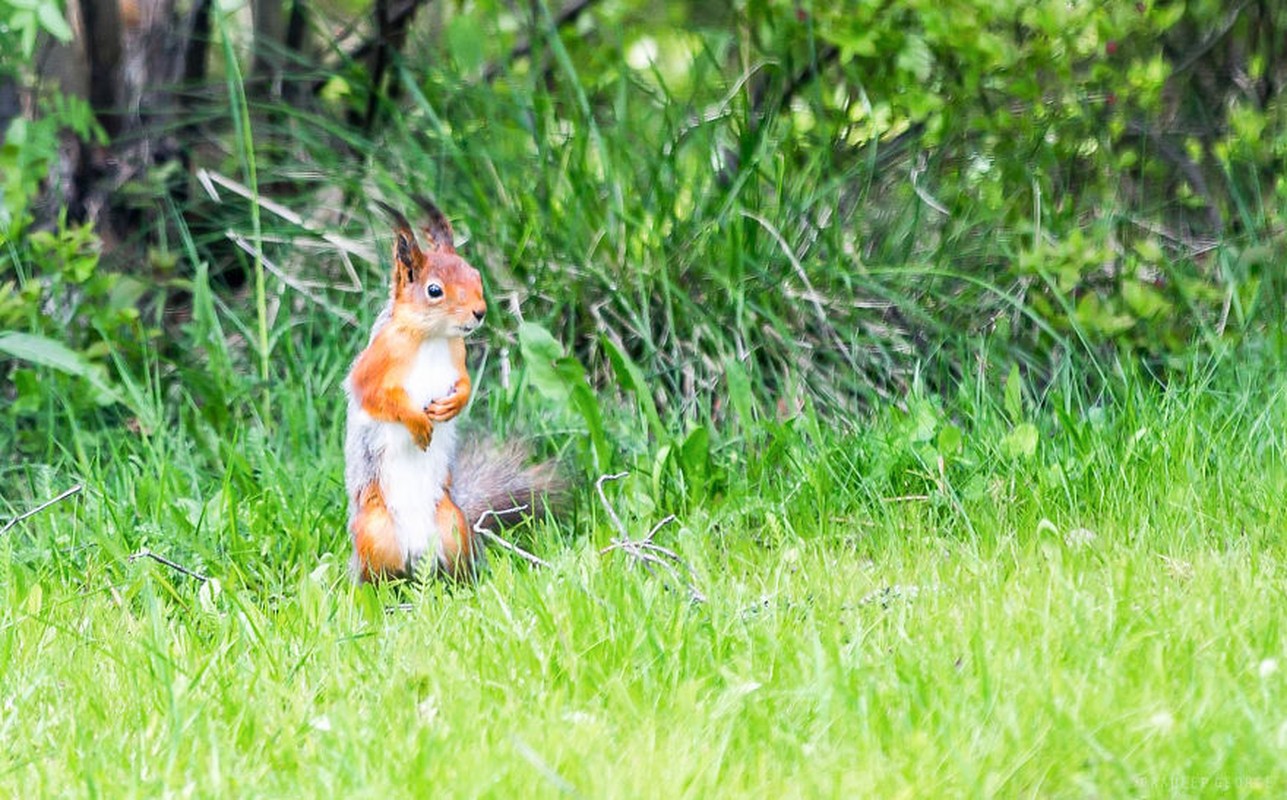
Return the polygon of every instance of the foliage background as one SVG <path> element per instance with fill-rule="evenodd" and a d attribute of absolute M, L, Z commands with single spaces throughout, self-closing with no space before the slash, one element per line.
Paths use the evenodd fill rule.
<path fill-rule="evenodd" d="M 1285 58 L 1278 47 L 1287 17 L 1275 3 L 851 2 L 832 4 L 603 2 L 521 8 L 498 2 L 304 7 L 173 6 L 119 19 L 126 66 L 149 19 L 168 12 L 203 68 L 123 109 L 91 108 L 68 92 L 106 78 L 52 74 L 71 32 L 53 3 L 7 2 L 5 85 L 22 99 L 6 124 L 0 310 L 6 328 L 47 337 L 75 353 L 75 374 L 137 368 L 192 314 L 190 283 L 208 276 L 232 308 L 253 306 L 256 372 L 267 379 L 291 315 L 306 310 L 349 320 L 372 303 L 339 290 L 345 284 L 379 294 L 366 194 L 434 193 L 462 224 L 498 298 L 554 331 L 602 385 L 618 352 L 644 367 L 656 402 L 693 404 L 717 385 L 735 360 L 763 401 L 799 404 L 806 395 L 836 408 L 905 392 L 912 369 L 922 369 L 935 387 L 951 386 L 979 347 L 1045 374 L 1062 359 L 1119 356 L 1172 366 L 1196 349 L 1281 338 Z M 7 339 L 9 392 L 17 412 L 35 408 L 42 393 L 31 367 L 52 359 Z M 305 31 L 284 48 L 261 16 L 308 13 Z M 365 241 L 357 248 L 326 245 L 337 232 Z M 140 82 L 123 65 L 114 95 Z M 242 187 L 240 196 L 212 184 L 211 172 Z M 298 216 L 267 212 L 265 198 L 293 209 Z M 161 346 L 156 355 L 181 368 L 182 356 Z M 500 325 L 491 341 L 512 341 L 513 327 Z M 153 163 L 111 168 L 143 153 Z"/>

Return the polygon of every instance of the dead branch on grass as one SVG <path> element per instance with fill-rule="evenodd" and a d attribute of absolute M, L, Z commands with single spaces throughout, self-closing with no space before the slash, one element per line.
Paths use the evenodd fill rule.
<path fill-rule="evenodd" d="M 128 557 L 128 561 L 132 563 L 140 559 L 147 558 L 155 561 L 178 572 L 203 582 L 210 581 L 209 577 L 188 568 L 166 557 L 154 552 L 147 548 L 143 548 Z"/>
<path fill-rule="evenodd" d="M 544 567 L 553 567 L 550 563 L 510 542 L 490 529 L 482 527 L 484 522 L 490 517 L 498 517 L 508 514 L 527 511 L 528 505 L 520 505 L 508 509 L 500 510 L 488 510 L 483 513 L 473 527 L 473 531 L 488 541 L 520 557 L 537 566 Z"/>
<path fill-rule="evenodd" d="M 23 521 L 64 500 L 82 491 L 83 486 L 78 484 L 36 507 L 13 518 L 0 529 L 0 535 L 4 534 Z"/>
<path fill-rule="evenodd" d="M 640 564 L 652 575 L 657 575 L 656 567 L 663 568 L 673 584 L 684 586 L 693 602 L 702 603 L 708 598 L 697 588 L 694 569 L 674 550 L 655 543 L 654 538 L 663 527 L 676 519 L 675 514 L 668 515 L 653 526 L 643 539 L 631 539 L 622 521 L 607 499 L 603 487 L 605 482 L 626 477 L 626 472 L 613 474 L 605 474 L 596 481 L 596 486 L 601 502 L 619 535 L 613 538 L 610 545 L 600 550 L 600 556 L 613 551 L 623 552 Z"/>

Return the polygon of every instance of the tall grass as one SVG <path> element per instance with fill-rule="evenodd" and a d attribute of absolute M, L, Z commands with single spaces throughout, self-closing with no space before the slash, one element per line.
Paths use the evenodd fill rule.
<path fill-rule="evenodd" d="M 1262 365 L 1217 364 L 1161 391 L 1142 376 L 1126 375 L 1112 393 L 1090 396 L 1071 372 L 1041 390 L 1021 383 L 1007 394 L 994 364 L 948 399 L 914 390 L 905 405 L 844 423 L 805 413 L 716 430 L 698 482 L 691 462 L 665 459 L 649 441 L 643 411 L 604 405 L 628 478 L 604 490 L 633 538 L 676 513 L 657 538 L 688 562 L 705 602 L 605 546 L 618 533 L 587 482 L 563 521 L 519 532 L 519 542 L 553 564 L 543 570 L 494 550 L 489 572 L 473 587 L 351 588 L 346 579 L 339 384 L 348 336 L 312 314 L 293 338 L 311 345 L 279 365 L 270 403 L 280 416 L 267 428 L 246 405 L 204 409 L 199 383 L 162 402 L 158 428 L 133 434 L 51 426 L 59 441 L 45 465 L 8 468 L 6 504 L 13 513 L 77 481 L 87 488 L 0 536 L 0 793 L 320 795 L 339 792 L 663 796 L 891 794 L 989 796 L 1085 794 L 1272 795 L 1287 783 L 1280 758 L 1283 638 L 1273 602 L 1281 582 L 1287 459 L 1287 384 Z M 522 430 L 556 444 L 582 424 L 573 410 L 489 383 L 469 415 L 475 427 Z M 1032 451 L 1006 444 L 1023 423 L 1041 432 Z M 136 555 L 144 549 L 176 562 L 199 578 Z M 679 427 L 680 409 L 662 409 L 667 430 Z"/>

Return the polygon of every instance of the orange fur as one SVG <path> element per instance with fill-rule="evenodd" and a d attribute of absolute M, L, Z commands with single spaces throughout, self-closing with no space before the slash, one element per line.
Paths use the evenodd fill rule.
<path fill-rule="evenodd" d="M 452 499 L 449 493 L 445 493 L 438 504 L 436 518 L 437 529 L 441 539 L 443 564 L 447 573 L 456 578 L 465 577 L 474 559 L 472 533 L 468 528 L 464 514 Z"/>
<path fill-rule="evenodd" d="M 362 407 L 372 418 L 383 421 L 401 423 L 407 427 L 419 448 L 423 449 L 428 446 L 432 435 L 432 423 L 425 410 L 415 408 L 402 385 L 421 342 L 398 325 L 390 325 L 382 330 L 361 354 L 355 364 L 350 380 L 350 384 Z"/>
<path fill-rule="evenodd" d="M 360 509 L 351 526 L 358 575 L 362 581 L 370 581 L 382 577 L 402 574 L 407 570 L 404 555 L 395 535 L 394 522 L 387 508 L 378 484 L 373 482 L 363 490 L 358 500 Z"/>

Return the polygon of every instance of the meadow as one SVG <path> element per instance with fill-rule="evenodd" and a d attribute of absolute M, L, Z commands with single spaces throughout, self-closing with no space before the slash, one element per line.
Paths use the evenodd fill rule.
<path fill-rule="evenodd" d="M 945 409 L 930 397 L 842 422 L 810 412 L 715 434 L 699 477 L 646 462 L 603 492 L 631 539 L 642 539 L 667 513 L 678 517 L 656 535 L 692 572 L 652 574 L 621 550 L 602 551 L 619 533 L 587 476 L 568 517 L 521 532 L 520 544 L 550 563 L 543 568 L 493 548 L 488 572 L 473 586 L 355 587 L 348 582 L 335 369 L 301 358 L 289 384 L 317 386 L 317 407 L 276 392 L 277 424 L 211 443 L 178 424 L 127 437 L 76 431 L 50 445 L 47 469 L 7 469 L 6 483 L 34 501 L 77 482 L 84 490 L 6 530 L 0 542 L 1 793 L 8 795 L 259 796 L 746 796 L 1276 796 L 1287 786 L 1282 535 L 1287 522 L 1287 385 L 1280 374 L 1224 362 L 1165 389 L 1139 379 L 1091 402 L 1070 386 L 1021 401 L 1020 412 L 1040 433 L 1032 448 L 1013 446 L 1004 401 L 983 384 Z M 573 436 L 572 421 L 529 392 L 506 404 L 495 391 L 471 410 L 472 422 L 542 420 L 536 437 L 558 444 Z M 147 548 L 192 573 L 135 554 Z"/>

